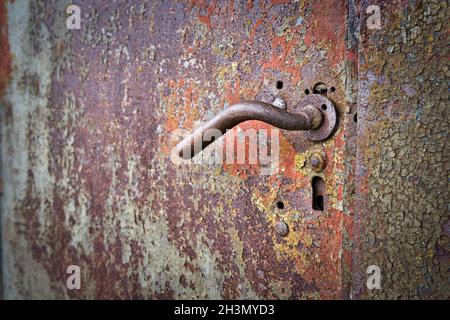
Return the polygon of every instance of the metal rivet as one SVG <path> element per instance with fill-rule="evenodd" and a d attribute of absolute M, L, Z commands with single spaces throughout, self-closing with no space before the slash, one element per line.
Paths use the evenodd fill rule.
<path fill-rule="evenodd" d="M 281 221 L 278 221 L 275 225 L 275 231 L 276 231 L 278 235 L 283 236 L 283 237 L 287 235 L 289 231 L 289 227 L 288 226 L 285 222 Z"/>
<path fill-rule="evenodd" d="M 310 162 L 313 167 L 317 167 L 320 163 L 320 160 L 316 157 L 318 156 L 313 155 L 310 160 Z"/>
<path fill-rule="evenodd" d="M 319 153 L 314 153 L 310 156 L 309 161 L 309 163 L 313 171 L 318 172 L 322 171 L 324 169 L 325 165 L 325 160 L 323 156 Z"/>

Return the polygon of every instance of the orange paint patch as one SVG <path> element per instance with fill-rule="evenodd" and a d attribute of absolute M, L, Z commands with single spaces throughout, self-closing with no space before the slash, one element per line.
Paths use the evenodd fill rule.
<path fill-rule="evenodd" d="M 322 298 L 327 299 L 338 298 L 333 295 L 333 293 L 340 292 L 342 287 L 341 278 L 341 274 L 342 270 L 341 263 L 340 251 L 342 247 L 342 212 L 335 209 L 328 209 L 328 217 L 326 217 L 321 220 L 319 225 L 320 229 L 319 234 L 323 235 L 320 241 L 320 247 L 321 249 L 318 254 L 323 265 L 326 266 L 326 270 L 320 270 L 323 271 L 319 274 L 314 270 L 310 270 L 311 280 L 319 278 L 322 280 L 317 283 L 320 292 L 323 292 Z"/>
<path fill-rule="evenodd" d="M 253 7 L 253 0 L 248 0 L 247 3 L 247 10 L 251 10 Z"/>
<path fill-rule="evenodd" d="M 215 2 L 212 2 L 207 8 L 207 14 L 205 15 L 200 15 L 199 13 L 198 17 L 199 21 L 207 26 L 208 30 L 211 30 L 211 18 L 210 18 L 213 13 L 215 9 Z M 206 4 L 203 0 L 200 5 L 200 7 L 205 8 L 206 6 Z"/>
<path fill-rule="evenodd" d="M 178 81 L 172 80 L 168 80 L 168 85 L 171 90 L 171 94 L 163 98 L 167 114 L 165 122 L 165 130 L 167 134 L 165 136 L 168 140 L 164 138 L 161 142 L 161 149 L 164 154 L 169 154 L 171 149 L 177 142 L 173 141 L 169 141 L 174 133 L 179 129 L 193 130 L 195 121 L 198 120 L 198 103 L 201 90 L 192 83 L 191 82 L 187 82 L 183 79 L 179 79 Z"/>
<path fill-rule="evenodd" d="M 207 15 L 203 16 L 199 15 L 199 17 L 198 17 L 200 22 L 207 25 L 209 31 L 211 29 L 211 25 L 210 16 Z"/>
<path fill-rule="evenodd" d="M 346 13 L 346 6 L 344 1 L 338 0 L 325 2 L 316 2 L 314 5 L 312 10 L 313 14 L 310 18 L 313 22 L 309 27 L 305 36 L 305 43 L 308 47 L 313 43 L 319 46 L 328 48 L 328 58 L 332 67 L 333 67 L 342 62 L 346 52 L 345 41 L 340 41 L 345 37 L 346 25 L 345 21 Z"/>
<path fill-rule="evenodd" d="M 167 98 L 168 102 L 167 111 L 166 132 L 170 133 L 179 128 L 179 120 L 182 115 L 185 115 L 184 120 L 183 127 L 191 130 L 194 126 L 194 121 L 197 120 L 198 114 L 198 89 L 193 87 L 189 82 L 185 88 L 185 81 L 181 79 L 178 81 L 169 80 L 169 85 L 172 89 L 172 94 Z M 183 95 L 177 94 L 184 91 Z"/>
<path fill-rule="evenodd" d="M 234 14 L 234 0 L 230 0 L 230 14 L 233 18 Z"/>
<path fill-rule="evenodd" d="M 295 158 L 296 152 L 294 147 L 292 143 L 286 138 L 282 135 L 280 130 L 280 168 L 284 176 L 293 180 L 297 180 L 302 176 L 301 173 L 297 172 L 295 162 Z"/>
<path fill-rule="evenodd" d="M 240 101 L 240 99 L 241 101 L 239 92 L 240 84 L 240 80 L 238 77 L 237 79 L 234 83 L 234 87 L 232 87 L 230 83 L 228 83 L 225 85 L 226 89 L 226 98 L 229 104 L 234 104 Z"/>
<path fill-rule="evenodd" d="M 263 20 L 264 19 L 258 19 L 255 23 L 251 31 L 250 32 L 250 42 L 251 44 L 254 40 L 254 39 L 256 32 L 257 29 L 261 24 Z"/>

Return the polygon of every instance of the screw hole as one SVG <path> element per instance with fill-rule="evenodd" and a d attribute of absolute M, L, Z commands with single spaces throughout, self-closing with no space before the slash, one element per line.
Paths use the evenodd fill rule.
<path fill-rule="evenodd" d="M 335 92 L 335 87 L 331 87 L 330 90 L 331 92 Z"/>
<path fill-rule="evenodd" d="M 357 113 L 355 113 L 353 117 L 353 120 L 356 124 L 357 122 Z"/>
<path fill-rule="evenodd" d="M 324 104 L 322 104 L 321 107 L 321 109 L 325 111 L 326 109 L 327 111 L 327 106 Z"/>
<path fill-rule="evenodd" d="M 279 209 L 284 209 L 284 203 L 282 201 L 278 201 L 276 204 L 276 207 Z"/>
<path fill-rule="evenodd" d="M 276 84 L 276 88 L 279 90 L 283 88 L 283 82 L 281 81 L 277 81 Z"/>
<path fill-rule="evenodd" d="M 309 89 L 305 89 L 304 93 L 305 91 L 305 94 L 309 95 L 308 94 L 310 93 Z"/>

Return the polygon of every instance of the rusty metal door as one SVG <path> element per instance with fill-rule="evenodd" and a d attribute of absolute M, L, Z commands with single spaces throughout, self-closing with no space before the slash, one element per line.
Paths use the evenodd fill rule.
<path fill-rule="evenodd" d="M 356 183 L 357 187 L 354 236 L 353 296 L 360 298 L 421 299 L 450 299 L 450 293 L 450 230 L 448 174 L 450 153 L 448 139 L 450 113 L 448 98 L 449 61 L 448 56 L 449 33 L 448 18 L 450 9 L 447 1 L 376 1 L 382 20 L 378 29 L 371 29 L 371 24 L 361 23 L 359 53 L 357 135 Z M 383 281 L 382 290 L 366 290 L 366 270 L 369 265 L 377 265 L 382 271 Z M 372 12 L 371 3 L 362 3 L 360 13 Z"/>
<path fill-rule="evenodd" d="M 2 192 L 2 277 L 4 298 L 229 298 L 306 299 L 448 297 L 448 239 L 446 171 L 447 90 L 445 80 L 448 72 L 444 42 L 446 5 L 420 2 L 399 6 L 403 1 L 380 3 L 383 25 L 377 30 L 366 28 L 368 3 L 336 0 L 318 1 L 80 1 L 0 1 Z M 327 140 L 313 143 L 304 133 L 280 130 L 260 121 L 245 121 L 214 144 L 226 148 L 226 141 L 252 130 L 267 132 L 271 138 L 256 144 L 246 143 L 245 163 L 216 163 L 207 152 L 187 163 L 174 162 L 173 151 L 182 130 L 188 132 L 237 101 L 255 99 L 280 105 L 290 111 L 310 95 L 321 95 L 334 103 L 339 119 L 335 133 Z M 366 289 L 366 267 L 379 265 L 384 279 L 382 290 Z M 268 147 L 277 149 L 276 166 L 250 162 L 251 154 Z M 66 285 L 70 265 L 80 268 L 82 288 L 73 290 Z M 81 11 L 80 28 L 68 28 L 68 5 L 75 4 Z M 420 27 L 419 34 L 402 36 Z"/>

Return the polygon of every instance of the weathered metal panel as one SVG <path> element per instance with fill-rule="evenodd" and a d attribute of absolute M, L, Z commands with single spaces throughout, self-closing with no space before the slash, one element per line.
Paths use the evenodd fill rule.
<path fill-rule="evenodd" d="M 441 193 L 444 163 L 444 118 L 446 99 L 438 86 L 431 87 L 432 80 L 444 86 L 447 69 L 436 63 L 433 70 L 424 67 L 429 62 L 443 61 L 443 30 L 426 31 L 433 39 L 422 37 L 412 57 L 386 44 L 397 36 L 391 26 L 372 34 L 363 28 L 364 5 L 348 1 L 104 1 L 74 1 L 82 11 L 81 30 L 67 30 L 64 1 L 24 1 L 2 2 L 0 16 L 2 61 L 0 65 L 2 170 L 2 233 L 4 293 L 6 298 L 251 298 L 319 299 L 348 298 L 352 288 L 353 297 L 397 297 L 394 290 L 395 269 L 406 260 L 384 265 L 385 257 L 404 259 L 396 252 L 407 249 L 397 237 L 410 237 L 409 232 L 394 231 L 394 239 L 379 238 L 376 247 L 370 242 L 372 232 L 383 237 L 388 231 L 375 231 L 376 223 L 386 229 L 400 210 L 389 211 L 388 204 L 414 203 L 413 213 L 429 203 L 431 221 L 423 220 L 419 232 L 434 246 L 438 227 L 443 225 L 446 197 Z M 269 102 L 281 95 L 290 110 L 319 82 L 324 83 L 339 112 L 339 127 L 332 138 L 322 143 L 311 143 L 300 133 L 279 132 L 280 150 L 279 171 L 269 176 L 261 174 L 261 165 L 173 163 L 170 152 L 177 142 L 172 135 L 178 129 L 192 130 L 198 121 L 204 121 L 241 99 L 258 99 Z M 395 154 L 430 144 L 437 148 L 432 157 L 417 149 L 416 158 L 405 156 L 403 164 L 421 184 L 423 199 L 416 199 L 417 189 L 404 189 L 402 171 L 391 170 L 389 178 L 382 176 L 380 159 L 399 169 L 388 153 L 395 148 Z M 437 249 L 426 275 L 442 285 L 421 294 L 428 297 L 449 295 L 442 250 Z M 366 294 L 363 287 L 367 263 L 381 265 L 391 277 L 382 293 Z M 416 3 L 398 6 L 387 4 L 383 7 L 396 23 L 409 23 L 408 15 L 421 15 Z M 327 194 L 325 211 L 312 210 L 312 176 L 323 177 Z M 67 290 L 66 267 L 78 264 L 82 274 L 82 290 Z M 327 166 L 318 174 L 307 164 L 311 154 L 325 154 Z M 253 121 L 244 123 L 228 137 L 250 128 L 276 130 L 260 122 Z M 409 146 L 401 149 L 396 144 L 406 132 Z M 280 220 L 288 224 L 288 235 L 279 236 Z M 423 66 L 424 81 L 408 61 Z M 409 267 L 404 279 L 410 279 L 421 267 Z M 420 105 L 419 120 L 415 119 L 409 105 Z M 427 101 L 434 101 L 440 112 L 431 113 Z M 431 15 L 445 28 L 440 12 Z M 393 222 L 395 227 L 410 227 L 409 222 Z M 423 82 L 431 88 L 417 95 Z M 400 89 L 409 92 L 407 98 L 396 94 Z M 425 136 L 413 135 L 416 126 Z M 358 129 L 353 119 L 358 107 Z M 354 222 L 355 198 L 359 209 Z M 277 81 L 283 81 L 283 89 L 276 89 Z M 359 168 L 354 180 L 353 167 Z"/>
<path fill-rule="evenodd" d="M 258 175 L 260 167 L 249 165 L 174 165 L 170 159 L 171 133 L 178 128 L 192 129 L 196 120 L 206 120 L 229 104 L 241 99 L 257 98 L 269 100 L 280 94 L 291 108 L 305 95 L 304 90 L 321 81 L 337 89 L 331 95 L 341 113 L 348 112 L 346 75 L 348 50 L 345 42 L 347 6 L 341 1 L 205 2 L 79 2 L 83 15 L 81 31 L 68 31 L 65 27 L 64 5 L 60 2 L 7 2 L 13 74 L 5 100 L 3 123 L 4 205 L 5 290 L 6 297 L 186 298 L 338 298 L 347 296 L 343 272 L 351 264 L 343 244 L 352 217 L 345 208 L 344 186 L 349 170 L 346 164 L 346 116 L 333 139 L 315 146 L 301 138 L 289 139 L 288 134 L 281 133 L 280 172 L 269 177 Z M 304 164 L 313 147 L 323 150 L 330 161 L 323 174 L 330 196 L 327 211 L 318 212 L 311 209 L 311 173 Z M 83 291 L 69 291 L 65 288 L 66 266 L 77 264 L 82 269 Z M 277 236 L 275 226 L 279 220 L 285 221 L 291 230 L 286 237 Z M 264 128 L 261 123 L 249 122 L 240 128 Z M 275 89 L 276 80 L 284 81 L 283 90 Z M 284 201 L 284 210 L 275 209 L 276 201 Z"/>
<path fill-rule="evenodd" d="M 448 54 L 449 34 L 448 25 L 449 7 L 446 1 L 363 1 L 360 8 L 363 15 L 369 4 L 379 4 L 382 20 L 381 29 L 370 30 L 365 23 L 361 25 L 361 41 L 359 57 L 359 85 L 357 185 L 357 203 L 355 251 L 354 296 L 360 298 L 381 298 L 400 299 L 435 298 L 448 299 L 450 294 L 449 253 L 449 190 L 448 185 L 449 159 L 448 129 L 450 116 L 448 102 Z M 365 282 L 366 276 L 365 271 L 368 265 L 379 265 L 382 276 L 382 290 L 367 290 Z"/>

